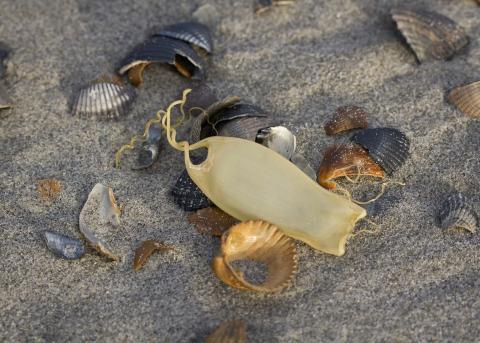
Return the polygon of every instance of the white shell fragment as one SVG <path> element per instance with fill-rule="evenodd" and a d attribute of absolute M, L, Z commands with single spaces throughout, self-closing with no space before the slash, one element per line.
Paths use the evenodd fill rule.
<path fill-rule="evenodd" d="M 81 241 L 72 238 L 64 235 L 58 234 L 54 232 L 49 231 L 45 231 L 44 236 L 48 249 L 58 256 L 65 259 L 72 260 L 81 258 L 85 254 L 85 249 Z"/>
<path fill-rule="evenodd" d="M 275 127 L 270 127 L 259 130 L 256 137 L 256 142 L 261 144 L 273 150 L 288 159 L 291 159 L 295 151 L 296 147 L 296 138 L 290 130 L 285 127 L 281 126 L 273 126 Z"/>
<path fill-rule="evenodd" d="M 111 236 L 111 226 L 118 226 L 120 223 L 120 216 L 121 212 L 116 202 L 112 189 L 100 184 L 98 182 L 90 193 L 86 202 L 80 214 L 79 222 L 80 230 L 90 244 L 101 254 L 113 260 L 119 260 L 119 257 L 112 252 L 105 242 L 104 238 Z"/>

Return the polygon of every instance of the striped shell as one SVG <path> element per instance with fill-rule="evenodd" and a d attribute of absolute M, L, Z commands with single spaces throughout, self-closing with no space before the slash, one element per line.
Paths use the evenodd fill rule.
<path fill-rule="evenodd" d="M 480 81 L 478 81 L 473 83 L 463 86 L 458 87 L 452 90 L 448 96 L 448 100 L 455 105 L 465 114 L 472 117 L 480 117 Z"/>
<path fill-rule="evenodd" d="M 398 130 L 393 128 L 374 128 L 372 129 L 365 129 L 355 134 L 352 138 L 353 141 L 366 149 L 375 162 L 383 168 L 387 174 L 391 175 L 404 164 L 409 155 L 409 151 L 410 143 L 405 134 Z"/>
<path fill-rule="evenodd" d="M 146 240 L 141 242 L 140 246 L 136 249 L 135 253 L 134 262 L 134 270 L 137 271 L 141 269 L 147 262 L 149 258 L 153 253 L 157 251 L 162 252 L 170 251 L 171 250 L 175 250 L 174 248 L 160 241 L 152 240 Z"/>
<path fill-rule="evenodd" d="M 446 199 L 441 208 L 438 216 L 441 229 L 461 228 L 473 233 L 475 232 L 478 224 L 478 217 L 472 206 L 467 198 L 461 194 L 456 194 Z"/>
<path fill-rule="evenodd" d="M 415 53 L 420 63 L 429 60 L 447 60 L 451 58 L 469 43 L 469 39 L 464 29 L 448 18 L 440 14 L 421 10 L 417 11 L 402 9 L 395 9 L 391 11 L 393 19 L 396 23 L 398 28 L 405 38 L 412 49 Z"/>
<path fill-rule="evenodd" d="M 182 22 L 184 23 L 179 23 L 168 26 L 161 30 L 157 35 L 162 36 L 178 39 L 194 45 L 199 47 L 203 49 L 209 53 L 211 53 L 213 49 L 213 42 L 209 28 L 205 25 L 195 22 Z"/>
<path fill-rule="evenodd" d="M 349 130 L 363 128 L 367 128 L 368 126 L 367 114 L 364 109 L 353 105 L 343 106 L 336 109 L 331 118 L 325 125 L 324 128 L 327 135 L 334 135 Z"/>
<path fill-rule="evenodd" d="M 65 259 L 72 260 L 81 258 L 85 254 L 85 249 L 81 241 L 72 238 L 64 235 L 58 234 L 54 232 L 49 231 L 45 231 L 44 236 L 48 249 L 56 255 Z"/>

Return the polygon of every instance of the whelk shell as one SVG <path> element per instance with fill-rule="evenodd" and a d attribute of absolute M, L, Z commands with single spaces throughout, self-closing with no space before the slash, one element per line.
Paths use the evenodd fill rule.
<path fill-rule="evenodd" d="M 342 144 L 337 144 L 330 147 L 326 150 L 325 154 L 320 166 L 317 179 L 318 183 L 327 189 L 336 189 L 336 183 L 331 180 L 341 177 L 348 177 L 369 176 L 382 178 L 386 175 L 383 170 L 369 155 L 366 150 L 354 143 L 346 143 Z"/>
<path fill-rule="evenodd" d="M 472 117 L 480 117 L 480 81 L 478 81 L 470 84 L 458 87 L 452 90 L 448 96 L 448 100 L 459 108 L 463 113 Z"/>
<path fill-rule="evenodd" d="M 167 26 L 158 33 L 159 36 L 164 36 L 181 40 L 199 47 L 203 49 L 209 53 L 211 53 L 213 49 L 213 42 L 209 28 L 205 25 L 195 22 L 184 22 Z"/>
<path fill-rule="evenodd" d="M 420 63 L 431 59 L 436 60 L 446 60 L 450 59 L 459 51 L 469 43 L 469 39 L 463 28 L 458 25 L 451 19 L 438 13 L 421 10 L 395 9 L 391 11 L 393 19 L 396 23 L 398 28 L 405 38 L 412 49 L 415 53 Z"/>
<path fill-rule="evenodd" d="M 230 286 L 243 290 L 262 292 L 277 292 L 288 286 L 292 282 L 293 278 L 296 273 L 298 260 L 294 241 L 282 233 L 276 226 L 261 220 L 255 221 L 248 221 L 237 224 L 231 228 L 222 235 L 221 242 L 220 253 L 213 259 L 212 267 L 217 277 Z M 264 282 L 260 284 L 254 284 L 246 280 L 242 272 L 232 266 L 233 263 L 242 260 L 249 260 L 264 263 L 267 268 L 267 274 Z"/>
<path fill-rule="evenodd" d="M 377 164 L 381 166 L 388 175 L 391 175 L 404 164 L 409 155 L 409 151 L 410 143 L 405 134 L 398 130 L 393 128 L 374 128 L 372 129 L 365 129 L 355 134 L 352 138 L 354 142 L 360 145 L 367 150 L 369 154 Z"/>
<path fill-rule="evenodd" d="M 120 216 L 121 212 L 116 202 L 112 189 L 105 186 L 99 183 L 97 183 L 91 191 L 85 204 L 81 211 L 79 219 L 79 224 L 80 230 L 90 244 L 101 254 L 115 261 L 119 260 L 119 257 L 115 255 L 103 240 L 103 239 L 97 237 L 98 233 L 103 233 L 108 230 L 109 225 L 116 226 L 120 225 Z"/>
<path fill-rule="evenodd" d="M 458 194 L 448 197 L 443 204 L 439 213 L 439 217 L 440 227 L 443 229 L 459 228 L 464 229 L 472 233 L 475 233 L 478 223 L 478 216 L 467 198 L 461 194 Z"/>
<path fill-rule="evenodd" d="M 237 320 L 231 320 L 223 323 L 212 332 L 203 343 L 246 343 L 247 339 L 246 326 L 243 321 Z"/>
<path fill-rule="evenodd" d="M 325 125 L 324 128 L 327 135 L 334 135 L 346 131 L 354 129 L 363 128 L 367 128 L 368 126 L 367 114 L 364 109 L 357 106 L 351 105 L 343 106 L 336 109 L 331 118 Z"/>
<path fill-rule="evenodd" d="M 255 139 L 256 142 L 261 144 L 280 154 L 286 158 L 290 160 L 294 153 L 296 148 L 296 138 L 291 131 L 286 128 L 282 126 L 276 126 L 260 129 L 257 133 Z"/>
<path fill-rule="evenodd" d="M 134 262 L 134 270 L 137 271 L 141 269 L 145 265 L 149 258 L 153 253 L 157 251 L 164 252 L 172 250 L 176 250 L 171 246 L 167 245 L 162 242 L 154 240 L 144 240 L 137 249 L 135 253 Z"/>
<path fill-rule="evenodd" d="M 84 247 L 81 241 L 72 238 L 64 235 L 58 234 L 54 232 L 49 231 L 45 231 L 44 236 L 48 248 L 56 255 L 65 259 L 72 260 L 81 258 L 84 255 L 85 251 Z"/>
<path fill-rule="evenodd" d="M 188 216 L 189 223 L 195 225 L 198 232 L 203 234 L 207 233 L 216 236 L 220 236 L 227 230 L 239 221 L 226 213 L 217 207 L 213 206 L 214 207 L 209 207 L 198 210 Z"/>
<path fill-rule="evenodd" d="M 177 180 L 171 191 L 173 198 L 174 202 L 184 210 L 187 211 L 193 211 L 207 207 L 211 206 L 211 202 L 208 198 L 192 180 L 185 169 Z"/>

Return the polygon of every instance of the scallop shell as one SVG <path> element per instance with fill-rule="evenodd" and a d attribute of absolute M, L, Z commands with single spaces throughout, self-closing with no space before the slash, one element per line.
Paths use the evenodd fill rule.
<path fill-rule="evenodd" d="M 461 228 L 473 233 L 475 233 L 478 223 L 478 216 L 467 198 L 461 194 L 458 194 L 448 197 L 441 207 L 439 218 L 440 226 L 442 229 Z"/>
<path fill-rule="evenodd" d="M 375 162 L 379 164 L 385 171 L 389 175 L 391 175 L 404 164 L 409 155 L 409 151 L 410 143 L 405 134 L 398 130 L 393 128 L 375 128 L 371 129 L 365 129 L 355 134 L 352 138 L 353 141 L 366 149 Z"/>
<path fill-rule="evenodd" d="M 367 114 L 364 109 L 357 106 L 351 105 L 338 107 L 333 114 L 331 119 L 325 124 L 324 128 L 327 135 L 334 135 L 349 130 L 363 128 L 367 128 L 368 126 Z"/>
<path fill-rule="evenodd" d="M 346 177 L 369 176 L 382 178 L 386 175 L 383 170 L 369 155 L 363 148 L 356 144 L 352 143 L 334 145 L 328 148 L 325 153 L 319 169 L 317 180 L 320 185 L 327 189 L 336 189 L 336 183 L 331 180 L 341 177 Z"/>
<path fill-rule="evenodd" d="M 290 160 L 294 153 L 296 148 L 296 138 L 291 131 L 286 128 L 282 126 L 275 126 L 261 129 L 256 133 L 255 141 L 275 151 Z"/>
<path fill-rule="evenodd" d="M 452 90 L 448 96 L 448 100 L 455 105 L 465 114 L 472 117 L 480 117 L 480 81 L 478 81 L 473 83 L 463 86 L 458 87 Z"/>
<path fill-rule="evenodd" d="M 89 86 L 81 90 L 72 107 L 74 115 L 94 117 L 101 119 L 121 117 L 127 113 L 136 96 L 135 92 L 129 87 L 124 85 L 113 77 L 102 76 L 101 78 L 95 81 Z"/>
<path fill-rule="evenodd" d="M 308 176 L 313 180 L 316 180 L 316 174 L 315 172 L 305 157 L 301 154 L 297 152 L 295 152 L 291 158 L 291 162 L 294 164 Z"/>
<path fill-rule="evenodd" d="M 212 267 L 217 277 L 230 286 L 243 290 L 262 292 L 277 292 L 285 288 L 292 282 L 293 278 L 296 273 L 298 260 L 295 245 L 293 240 L 285 235 L 275 226 L 265 221 L 258 220 L 256 221 L 248 221 L 237 224 L 231 228 L 222 235 L 220 251 L 213 261 Z M 267 269 L 267 275 L 265 281 L 261 284 L 253 284 L 245 279 L 243 273 L 235 268 L 232 264 L 237 261 L 248 260 L 265 263 Z"/>
<path fill-rule="evenodd" d="M 65 259 L 72 260 L 81 258 L 85 254 L 85 249 L 81 241 L 72 238 L 64 235 L 58 234 L 54 232 L 49 231 L 45 231 L 44 236 L 48 249 L 56 255 Z"/>
<path fill-rule="evenodd" d="M 420 10 L 416 11 L 404 9 L 393 9 L 391 14 L 399 29 L 416 55 L 418 60 L 422 62 L 429 60 L 447 60 L 451 58 L 469 43 L 469 38 L 465 32 L 465 30 L 449 18 L 437 13 Z"/>
<path fill-rule="evenodd" d="M 212 204 L 208 198 L 198 187 L 191 179 L 186 170 L 184 170 L 176 182 L 174 186 L 171 191 L 173 198 L 174 202 L 184 210 L 187 211 L 193 211 L 207 207 L 211 206 Z"/>
<path fill-rule="evenodd" d="M 120 216 L 121 212 L 116 202 L 112 189 L 101 184 L 97 183 L 90 193 L 86 202 L 81 211 L 79 219 L 79 224 L 80 230 L 90 244 L 101 254 L 112 260 L 118 261 L 119 257 L 115 255 L 101 236 L 108 235 L 111 226 L 116 226 L 120 225 Z"/>
<path fill-rule="evenodd" d="M 242 321 L 238 320 L 231 320 L 223 323 L 210 334 L 204 342 L 205 343 L 246 343 L 247 339 L 246 326 Z"/>
<path fill-rule="evenodd" d="M 292 5 L 296 3 L 296 0 L 256 0 L 255 9 L 255 13 L 257 14 L 261 14 L 271 9 L 272 7 L 277 6 L 288 6 Z"/>
<path fill-rule="evenodd" d="M 215 206 L 201 209 L 189 215 L 188 218 L 189 223 L 194 225 L 199 233 L 208 233 L 214 236 L 220 236 L 227 230 L 234 225 L 238 223 L 238 220 L 231 216 L 226 213 L 217 207 L 213 207 Z"/>
<path fill-rule="evenodd" d="M 159 127 L 155 126 L 150 126 L 148 133 L 148 137 L 146 141 L 142 143 L 142 148 L 138 156 L 138 161 L 136 166 L 131 169 L 137 170 L 149 168 L 158 158 L 160 148 L 160 144 L 162 136 L 162 131 Z"/>
<path fill-rule="evenodd" d="M 171 25 L 166 27 L 157 34 L 160 36 L 164 36 L 181 40 L 199 47 L 203 49 L 209 53 L 211 53 L 213 49 L 213 42 L 209 28 L 205 25 L 195 22 L 184 22 Z"/>
<path fill-rule="evenodd" d="M 122 75 L 128 72 L 129 79 L 133 85 L 138 86 L 143 82 L 143 72 L 146 66 L 152 63 L 166 63 L 176 67 L 177 71 L 185 77 L 191 77 L 195 79 L 203 79 L 203 63 L 201 59 L 191 46 L 185 42 L 167 37 L 159 36 L 153 36 L 132 51 L 124 60 L 121 64 L 119 71 Z"/>
<path fill-rule="evenodd" d="M 174 248 L 159 241 L 153 240 L 144 240 L 137 249 L 135 253 L 134 262 L 134 270 L 137 271 L 141 269 L 145 265 L 149 258 L 153 253 L 157 251 L 164 252 L 172 250 L 176 250 Z"/>

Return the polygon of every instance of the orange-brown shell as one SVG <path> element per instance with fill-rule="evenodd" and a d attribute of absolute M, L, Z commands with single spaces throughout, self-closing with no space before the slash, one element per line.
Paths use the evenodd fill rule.
<path fill-rule="evenodd" d="M 175 250 L 174 248 L 159 241 L 153 240 L 144 240 L 137 249 L 135 253 L 134 264 L 134 270 L 137 271 L 141 269 L 145 265 L 149 258 L 155 251 L 159 251 L 163 252 L 171 250 Z"/>
<path fill-rule="evenodd" d="M 220 251 L 213 260 L 212 267 L 217 277 L 230 286 L 243 290 L 262 292 L 277 292 L 288 286 L 292 282 L 293 278 L 296 273 L 298 260 L 294 241 L 281 232 L 276 226 L 261 220 L 249 221 L 242 222 L 232 227 L 222 235 Z M 264 263 L 267 268 L 267 275 L 265 281 L 261 284 L 255 284 L 251 283 L 244 278 L 242 272 L 232 266 L 232 263 L 243 260 L 249 260 Z"/>
<path fill-rule="evenodd" d="M 42 179 L 37 182 L 37 191 L 43 200 L 51 200 L 58 197 L 61 189 L 61 182 L 55 179 Z"/>
<path fill-rule="evenodd" d="M 364 109 L 357 106 L 351 105 L 338 107 L 332 115 L 331 119 L 325 124 L 324 128 L 327 135 L 334 135 L 346 131 L 354 129 L 363 128 L 367 128 L 368 126 L 367 114 Z"/>
<path fill-rule="evenodd" d="M 469 116 L 474 117 L 480 117 L 480 81 L 479 81 L 466 85 L 458 87 L 452 90 L 448 96 L 448 100 L 455 105 L 464 113 Z"/>
<path fill-rule="evenodd" d="M 207 338 L 204 343 L 245 343 L 247 335 L 246 331 L 246 327 L 243 321 L 237 320 L 232 320 L 223 323 L 210 334 Z"/>
<path fill-rule="evenodd" d="M 196 211 L 188 216 L 188 221 L 196 227 L 198 232 L 202 234 L 210 234 L 214 236 L 220 236 L 227 230 L 239 221 L 226 213 L 217 207 L 208 207 Z"/>
<path fill-rule="evenodd" d="M 340 177 L 370 176 L 375 177 L 384 178 L 385 174 L 383 170 L 369 155 L 367 151 L 358 145 L 353 143 L 345 143 L 331 146 L 326 151 L 320 166 L 317 179 L 318 183 L 327 189 L 336 189 L 336 183 L 330 180 Z"/>

